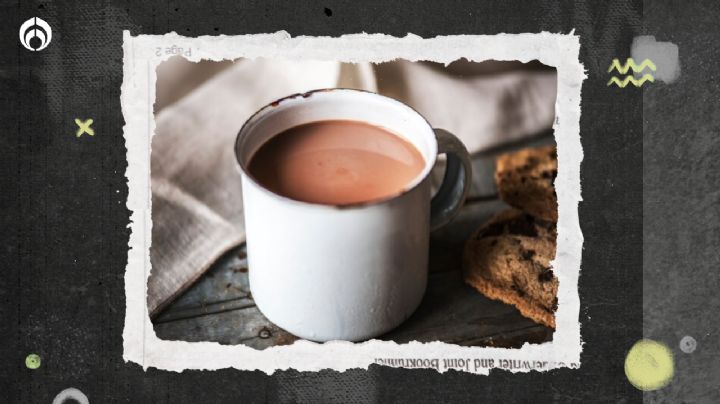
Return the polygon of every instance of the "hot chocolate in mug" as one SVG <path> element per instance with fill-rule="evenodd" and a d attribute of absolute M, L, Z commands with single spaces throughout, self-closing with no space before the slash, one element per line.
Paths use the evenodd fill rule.
<path fill-rule="evenodd" d="M 398 326 L 412 314 L 421 302 L 427 286 L 430 232 L 448 223 L 459 212 L 470 186 L 471 166 L 467 150 L 455 136 L 441 129 L 433 129 L 419 113 L 397 100 L 369 92 L 347 89 L 325 89 L 286 97 L 263 107 L 244 124 L 237 137 L 235 148 L 242 184 L 250 288 L 257 307 L 274 324 L 301 338 L 316 341 L 344 340 L 361 341 L 381 335 Z M 350 120 L 377 126 L 398 135 L 415 147 L 423 157 L 424 165 L 419 174 L 394 194 L 381 199 L 344 205 L 310 203 L 296 200 L 272 192 L 258 182 L 248 170 L 250 161 L 261 146 L 276 135 L 299 125 L 328 120 Z M 448 155 L 444 180 L 435 196 L 431 195 L 429 175 L 439 153 Z"/>

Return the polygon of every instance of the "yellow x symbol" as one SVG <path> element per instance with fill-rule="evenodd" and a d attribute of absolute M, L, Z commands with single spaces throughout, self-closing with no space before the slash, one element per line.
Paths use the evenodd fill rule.
<path fill-rule="evenodd" d="M 89 119 L 84 122 L 77 118 L 75 118 L 75 122 L 79 127 L 79 128 L 76 133 L 76 137 L 80 137 L 83 133 L 86 133 L 90 135 L 90 136 L 94 136 L 94 130 L 89 126 L 93 123 L 93 119 Z"/>

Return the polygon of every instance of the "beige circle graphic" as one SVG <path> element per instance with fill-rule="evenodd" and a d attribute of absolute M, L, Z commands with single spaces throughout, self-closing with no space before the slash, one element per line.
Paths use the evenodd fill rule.
<path fill-rule="evenodd" d="M 671 380 L 674 374 L 674 364 L 672 352 L 667 346 L 659 342 L 648 339 L 642 339 L 635 343 L 626 356 L 625 365 L 625 372 L 627 377 L 631 384 L 637 388 L 644 391 L 650 391 L 659 389 L 666 386 Z"/>

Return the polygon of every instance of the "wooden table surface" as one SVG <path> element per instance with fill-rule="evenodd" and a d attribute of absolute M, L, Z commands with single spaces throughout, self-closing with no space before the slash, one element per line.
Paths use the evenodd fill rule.
<path fill-rule="evenodd" d="M 463 244 L 473 231 L 493 215 L 508 206 L 497 199 L 493 178 L 495 154 L 516 148 L 552 143 L 552 135 L 547 133 L 522 143 L 502 148 L 474 157 L 473 185 L 470 197 L 457 218 L 451 224 L 431 234 L 429 279 L 426 294 L 420 306 L 413 315 L 396 329 L 378 338 L 402 343 L 412 341 L 440 341 L 467 346 L 521 347 L 525 342 L 540 343 L 552 339 L 553 330 L 521 316 L 513 306 L 488 299 L 471 287 L 463 283 L 460 274 Z M 279 345 L 290 344 L 298 338 L 272 324 L 262 315 L 254 304 L 248 283 L 248 268 L 243 244 L 220 259 L 192 286 L 153 320 L 155 330 L 159 338 L 166 340 L 201 341 L 212 341 L 224 344 L 243 344 L 258 349 Z"/>

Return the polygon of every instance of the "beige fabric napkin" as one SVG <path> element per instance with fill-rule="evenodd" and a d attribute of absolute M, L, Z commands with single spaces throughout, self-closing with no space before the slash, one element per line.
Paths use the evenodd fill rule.
<path fill-rule="evenodd" d="M 156 113 L 156 129 L 151 152 L 152 218 L 151 274 L 148 284 L 148 308 L 153 317 L 203 274 L 219 256 L 244 241 L 240 179 L 234 156 L 233 145 L 236 134 L 246 119 L 262 106 L 287 95 L 319 88 L 338 87 L 360 88 L 391 96 L 407 103 L 424 115 L 433 126 L 447 129 L 461 138 L 471 152 L 477 151 L 539 132 L 550 127 L 554 116 L 556 81 L 554 72 L 541 70 L 487 71 L 488 64 L 455 63 L 448 68 L 435 64 L 398 61 L 378 65 L 312 61 L 287 61 L 258 59 L 237 61 L 174 103 Z"/>

